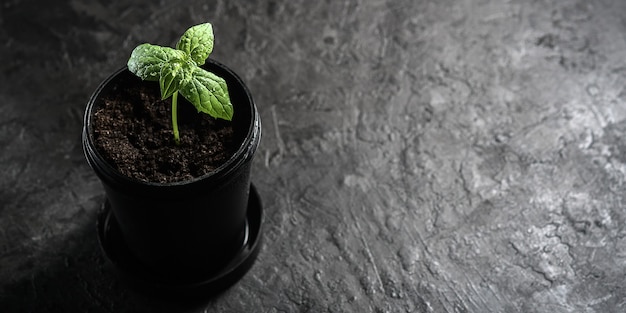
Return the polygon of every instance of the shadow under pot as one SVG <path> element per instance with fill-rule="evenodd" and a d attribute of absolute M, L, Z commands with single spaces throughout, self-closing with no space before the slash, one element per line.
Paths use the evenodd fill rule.
<path fill-rule="evenodd" d="M 241 79 L 224 65 L 209 59 L 203 68 L 225 79 L 234 109 L 234 116 L 230 122 L 231 134 L 232 155 L 209 171 L 196 177 L 170 182 L 157 182 L 134 177 L 122 172 L 111 156 L 104 153 L 97 143 L 100 137 L 95 120 L 97 114 L 105 114 L 102 110 L 111 98 L 124 98 L 132 89 L 143 88 L 155 93 L 160 100 L 158 82 L 144 82 L 125 68 L 114 73 L 100 85 L 89 100 L 85 114 L 82 143 L 87 161 L 100 179 L 105 189 L 106 201 L 98 221 L 98 234 L 104 252 L 116 267 L 136 282 L 154 286 L 184 290 L 188 288 L 204 287 L 211 292 L 226 288 L 243 276 L 255 260 L 260 246 L 262 219 L 262 210 L 258 196 L 250 181 L 251 163 L 261 137 L 261 127 L 259 115 L 250 93 Z M 181 126 L 198 118 L 212 118 L 200 113 L 183 98 L 179 97 L 178 111 L 181 128 L 181 140 L 185 135 Z M 142 97 L 129 97 L 128 110 L 135 110 Z M 174 146 L 170 133 L 161 131 L 160 135 L 166 137 Z M 132 119 L 122 120 L 118 123 L 135 123 Z M 134 136 L 135 134 L 121 134 L 118 136 Z"/>

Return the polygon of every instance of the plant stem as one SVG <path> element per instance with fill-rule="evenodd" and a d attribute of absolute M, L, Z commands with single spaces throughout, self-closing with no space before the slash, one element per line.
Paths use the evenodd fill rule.
<path fill-rule="evenodd" d="M 172 98 L 172 120 L 173 132 L 174 138 L 176 145 L 180 145 L 180 140 L 177 122 L 177 99 L 178 93 L 177 91 L 173 93 Z"/>

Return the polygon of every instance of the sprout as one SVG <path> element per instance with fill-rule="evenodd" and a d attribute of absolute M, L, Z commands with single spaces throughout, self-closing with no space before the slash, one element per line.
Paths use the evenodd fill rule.
<path fill-rule="evenodd" d="M 225 80 L 218 76 L 201 68 L 212 51 L 214 39 L 211 23 L 204 23 L 190 28 L 183 34 L 175 48 L 165 47 L 145 43 L 138 46 L 133 50 L 127 64 L 129 70 L 143 80 L 159 82 L 162 100 L 172 97 L 172 125 L 175 144 L 180 144 L 177 120 L 177 101 L 179 93 L 195 106 L 198 112 L 203 112 L 213 117 L 232 121 L 233 109 Z"/>

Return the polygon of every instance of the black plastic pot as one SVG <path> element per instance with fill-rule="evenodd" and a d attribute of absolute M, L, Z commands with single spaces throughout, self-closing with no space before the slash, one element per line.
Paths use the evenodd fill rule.
<path fill-rule="evenodd" d="M 119 88 L 132 88 L 132 84 L 152 84 L 156 82 L 143 82 L 125 68 L 114 73 L 100 85 L 89 100 L 85 114 L 83 133 L 83 148 L 88 162 L 102 182 L 106 193 L 107 202 L 105 208 L 112 213 L 104 214 L 99 222 L 99 236 L 105 252 L 118 267 L 129 269 L 127 262 L 132 262 L 134 267 L 146 267 L 142 277 L 164 286 L 192 286 L 234 273 L 239 276 L 245 273 L 258 253 L 262 215 L 259 201 L 255 200 L 255 221 L 250 221 L 250 166 L 261 137 L 261 125 L 259 115 L 250 93 L 241 79 L 224 65 L 209 59 L 204 68 L 224 78 L 227 82 L 235 113 L 232 120 L 237 138 L 241 139 L 241 145 L 231 158 L 213 172 L 191 180 L 173 183 L 152 183 L 140 181 L 123 175 L 109 164 L 95 148 L 93 131 L 92 114 L 102 101 L 102 96 L 115 92 Z M 226 285 L 239 278 L 228 277 Z M 256 238 L 249 237 L 251 232 L 257 234 Z M 222 286 L 209 286 L 214 290 Z M 127 250 L 129 255 L 120 257 Z M 115 231 L 121 234 L 109 234 Z M 237 266 L 246 266 L 243 270 Z"/>

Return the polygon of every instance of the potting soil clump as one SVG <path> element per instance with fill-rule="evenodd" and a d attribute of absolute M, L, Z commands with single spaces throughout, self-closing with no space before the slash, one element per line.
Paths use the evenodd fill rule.
<path fill-rule="evenodd" d="M 232 122 L 214 118 L 202 113 L 198 113 L 194 107 L 180 96 L 178 106 L 178 123 L 181 141 L 179 146 L 175 144 L 172 134 L 171 111 L 171 99 L 161 100 L 158 83 L 152 83 L 133 88 L 126 88 L 118 86 L 99 104 L 94 116 L 93 125 L 95 141 L 98 151 L 119 170 L 122 174 L 145 181 L 164 183 L 187 180 L 209 173 L 227 161 L 236 151 L 240 143 L 235 138 Z"/>

